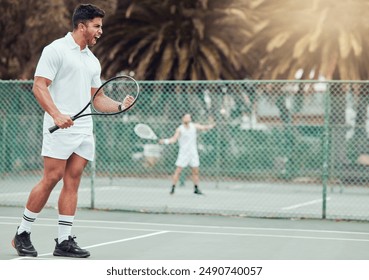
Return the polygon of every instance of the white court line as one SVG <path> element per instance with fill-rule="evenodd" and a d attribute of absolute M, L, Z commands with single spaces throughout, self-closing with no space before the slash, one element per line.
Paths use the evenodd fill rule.
<path fill-rule="evenodd" d="M 289 210 L 299 208 L 306 206 L 315 204 L 320 203 L 324 200 L 321 199 L 318 199 L 314 200 L 298 204 L 292 205 L 287 207 L 283 207 L 282 210 Z M 328 197 L 325 199 L 328 201 L 332 198 Z"/>
<path fill-rule="evenodd" d="M 191 231 L 169 230 L 163 230 L 147 234 L 113 241 L 96 244 L 85 247 L 86 249 L 91 248 L 99 247 L 112 244 L 145 238 L 166 233 L 192 234 L 210 235 L 227 236 L 253 237 L 260 238 L 260 237 L 273 238 L 303 239 L 308 240 L 314 240 L 337 241 L 364 242 L 369 242 L 369 239 L 339 238 L 341 237 L 327 237 L 305 236 L 292 235 L 264 234 L 240 233 L 235 233 L 209 232 Z M 74 225 L 75 228 L 93 228 L 109 230 L 109 229 L 120 230 L 152 231 L 152 229 L 141 229 L 119 228 L 108 227 L 88 226 L 80 226 Z M 43 257 L 52 255 L 52 253 L 47 253 L 43 254 L 40 254 L 39 257 Z M 27 259 L 31 257 L 20 257 L 12 259 L 13 260 Z M 33 226 L 40 226 L 55 227 L 56 225 L 36 225 Z M 8 223 L 0 223 L 1 224 L 10 224 Z M 321 232 L 320 230 L 315 232 Z M 341 231 L 336 233 L 342 233 Z"/>
<path fill-rule="evenodd" d="M 167 233 L 167 231 L 159 231 L 161 232 L 157 232 L 144 235 L 137 236 L 129 238 L 122 239 L 113 241 L 96 244 L 88 246 L 85 246 L 82 248 L 87 249 L 94 248 L 112 244 L 120 243 L 128 241 L 140 239 L 149 237 L 162 234 Z M 53 254 L 52 251 L 51 253 L 39 254 L 38 257 L 40 257 L 49 256 Z M 27 258 L 31 258 L 29 257 L 21 257 L 12 259 L 13 260 L 18 260 Z M 33 257 L 32 259 L 34 259 Z"/>
<path fill-rule="evenodd" d="M 136 228 L 117 227 L 97 226 L 89 226 L 73 225 L 73 228 L 80 228 L 97 229 L 101 229 L 118 230 L 137 231 L 143 231 L 156 232 L 159 230 L 155 229 Z M 56 224 L 36 224 L 32 226 L 35 227 L 58 227 L 58 225 Z M 12 223 L 4 222 L 0 222 L 0 225 L 12 225 L 17 226 L 20 224 L 18 223 Z"/>
<path fill-rule="evenodd" d="M 361 232 L 345 231 L 323 230 L 302 229 L 284 228 L 272 228 L 250 227 L 244 227 L 222 226 L 216 226 L 194 225 L 173 224 L 157 223 L 130 222 L 116 221 L 112 221 L 90 220 L 82 220 L 74 219 L 74 227 L 76 226 L 75 223 L 80 222 L 90 223 L 117 224 L 134 225 L 157 226 L 177 227 L 188 228 L 193 228 L 216 229 L 227 229 L 246 230 L 250 230 L 277 231 L 298 232 L 321 233 L 332 233 L 360 235 L 369 235 L 369 232 Z M 0 216 L 0 219 L 15 219 L 20 221 L 21 217 Z M 37 220 L 51 221 L 55 222 L 57 219 L 45 218 L 37 218 Z M 11 224 L 13 223 L 0 222 L 0 224 Z M 43 226 L 48 226 L 48 225 L 35 224 L 36 227 L 38 225 Z M 56 224 L 50 226 L 58 226 Z M 20 225 L 18 223 L 13 225 Z M 153 228 L 151 231 L 155 231 Z M 104 228 L 109 228 L 107 227 L 101 227 Z M 136 230 L 141 230 L 139 229 L 133 229 Z"/>
<path fill-rule="evenodd" d="M 369 239 L 342 238 L 340 237 L 324 237 L 296 235 L 261 234 L 245 233 L 222 232 L 202 231 L 166 230 L 162 230 L 158 233 L 156 229 L 155 232 L 150 234 L 144 235 L 144 237 L 164 233 L 169 233 L 192 234 L 212 235 L 235 236 L 239 236 L 258 237 L 281 238 L 305 239 L 318 240 L 343 241 L 365 242 L 369 242 Z M 140 228 L 142 229 L 134 228 L 110 227 L 88 226 L 83 226 L 75 225 L 72 227 L 77 228 L 99 229 L 110 230 L 117 230 L 140 231 L 155 231 L 152 229 L 146 229 Z M 56 227 L 58 225 L 35 225 L 34 226 Z M 343 233 L 341 232 L 334 232 L 337 233 Z M 321 231 L 317 231 L 318 234 Z M 90 246 L 85 248 L 91 248 Z M 130 238 L 126 240 L 131 240 Z M 368 235 L 368 233 L 365 234 Z"/>
<path fill-rule="evenodd" d="M 161 232 L 156 232 L 144 235 L 132 237 L 133 238 L 128 238 L 119 240 L 102 243 L 98 244 L 92 245 L 85 247 L 86 249 L 91 248 L 93 248 L 107 245 L 124 242 L 134 240 L 140 239 L 157 235 L 168 233 L 168 231 L 159 231 Z"/>
<path fill-rule="evenodd" d="M 369 242 L 369 239 L 358 239 L 346 238 L 324 237 L 305 236 L 283 235 L 279 235 L 257 234 L 249 234 L 227 233 L 207 232 L 185 231 L 161 231 L 143 235 L 137 236 L 114 241 L 106 242 L 88 246 L 83 248 L 88 249 L 118 243 L 134 240 L 145 238 L 166 233 L 194 234 L 208 235 L 231 236 L 254 237 L 280 238 L 295 239 L 319 240 L 330 241 L 339 241 L 362 242 Z M 10 260 L 31 259 L 35 259 L 32 257 L 19 257 Z M 40 254 L 39 257 L 43 257 L 52 255 L 54 253 L 47 253 L 43 254 Z M 79 226 L 75 227 L 81 227 L 94 228 L 96 227 Z M 112 228 L 106 227 L 102 227 L 105 229 L 110 229 Z M 118 229 L 123 230 L 122 227 Z"/>
<path fill-rule="evenodd" d="M 201 232 L 179 231 L 168 231 L 168 233 L 180 233 L 193 234 L 214 235 L 238 236 L 259 237 L 280 238 L 304 239 L 317 240 L 339 241 L 343 241 L 364 242 L 369 242 L 369 239 L 359 239 L 347 238 L 325 237 L 304 236 L 284 235 L 276 235 L 260 234 L 256 234 L 234 233 L 228 233 L 206 232 Z"/>

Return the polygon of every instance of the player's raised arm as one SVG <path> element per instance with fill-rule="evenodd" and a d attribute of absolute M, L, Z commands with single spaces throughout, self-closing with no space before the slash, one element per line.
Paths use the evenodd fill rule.
<path fill-rule="evenodd" d="M 170 138 L 165 139 L 161 139 L 159 140 L 159 144 L 164 144 L 169 145 L 167 144 L 172 144 L 176 143 L 178 139 L 180 136 L 180 132 L 179 128 L 177 128 L 174 135 Z"/>
<path fill-rule="evenodd" d="M 209 130 L 215 127 L 215 123 L 206 125 L 203 125 L 201 124 L 196 123 L 194 124 L 197 130 L 201 130 L 204 131 Z"/>

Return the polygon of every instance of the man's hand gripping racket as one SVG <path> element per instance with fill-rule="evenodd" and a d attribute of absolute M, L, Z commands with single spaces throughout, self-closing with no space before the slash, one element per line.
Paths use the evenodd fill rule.
<path fill-rule="evenodd" d="M 80 112 L 70 118 L 73 121 L 79 118 L 92 115 L 114 115 L 122 113 L 132 108 L 138 99 L 140 93 L 140 89 L 138 84 L 136 80 L 129 76 L 124 75 L 120 76 L 114 77 L 102 84 L 92 96 L 90 101 Z M 56 125 L 49 128 L 50 133 L 54 132 L 60 128 Z M 90 105 L 92 108 L 92 112 L 84 114 L 83 113 Z"/>

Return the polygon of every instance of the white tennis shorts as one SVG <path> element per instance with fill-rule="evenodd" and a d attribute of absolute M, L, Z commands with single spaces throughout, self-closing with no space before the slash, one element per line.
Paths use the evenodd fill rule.
<path fill-rule="evenodd" d="M 188 166 L 193 167 L 199 167 L 199 157 L 197 153 L 196 154 L 186 153 L 179 153 L 176 163 L 175 162 L 176 166 L 181 167 L 183 168 Z"/>
<path fill-rule="evenodd" d="M 94 158 L 95 148 L 95 143 L 93 135 L 76 134 L 56 133 L 48 133 L 43 135 L 42 151 L 41 155 L 53 158 L 62 159 L 66 160 L 74 153 L 92 162 Z"/>

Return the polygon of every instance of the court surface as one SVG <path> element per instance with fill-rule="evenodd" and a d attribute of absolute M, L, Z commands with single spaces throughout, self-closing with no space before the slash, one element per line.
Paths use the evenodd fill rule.
<path fill-rule="evenodd" d="M 208 215 L 199 215 L 153 214 L 128 212 L 79 209 L 75 219 L 72 233 L 77 236 L 77 243 L 91 252 L 91 257 L 87 260 L 369 260 L 369 224 L 365 222 L 304 219 L 265 219 Z M 39 216 L 33 227 L 31 238 L 35 247 L 39 252 L 38 260 L 47 259 L 62 259 L 52 256 L 57 232 L 57 210 L 52 208 L 45 208 Z M 10 243 L 23 214 L 23 207 L 0 207 L 0 260 L 34 259 L 19 257 Z"/>

